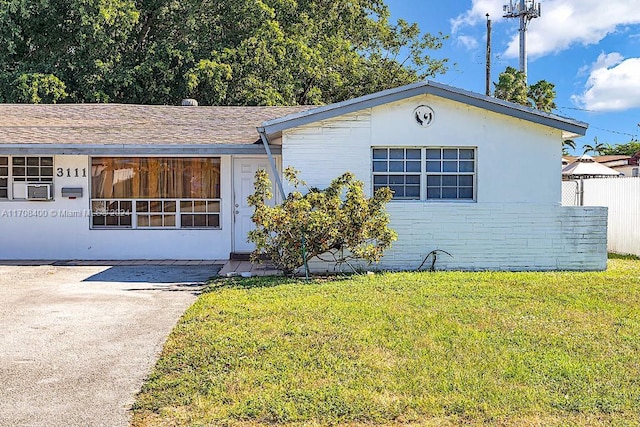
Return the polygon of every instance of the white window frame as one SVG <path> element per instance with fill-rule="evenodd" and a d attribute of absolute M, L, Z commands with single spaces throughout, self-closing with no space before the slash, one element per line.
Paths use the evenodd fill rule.
<path fill-rule="evenodd" d="M 374 150 L 387 150 L 396 149 L 413 150 L 417 149 L 421 150 L 420 160 L 421 164 L 420 173 L 420 198 L 393 198 L 391 202 L 418 202 L 441 203 L 477 203 L 477 195 L 478 151 L 477 146 L 373 146 L 371 149 L 371 184 L 372 192 L 376 190 L 375 176 L 406 175 L 415 175 L 415 172 L 378 172 L 374 171 Z M 464 150 L 473 150 L 473 168 L 473 172 L 445 172 L 441 171 L 437 172 L 427 172 L 427 151 L 432 149 L 443 150 L 449 149 Z M 455 175 L 459 176 L 464 175 L 472 175 L 472 198 L 427 198 L 427 177 L 435 175 Z M 457 158 L 452 160 L 459 162 L 466 159 L 460 159 L 459 151 Z M 389 156 L 386 160 L 390 161 Z"/>
<path fill-rule="evenodd" d="M 13 191 L 13 187 L 15 183 L 33 184 L 48 184 L 53 186 L 55 178 L 55 156 L 51 155 L 0 155 L 0 158 L 7 159 L 7 165 L 0 165 L 0 170 L 6 167 L 7 173 L 0 174 L 0 179 L 6 179 L 7 184 L 6 188 L 6 197 L 0 197 L 0 201 L 24 201 L 28 199 L 24 198 L 16 198 Z M 28 160 L 34 158 L 40 159 L 45 158 L 51 158 L 51 165 L 41 166 L 42 161 L 38 160 L 38 165 L 28 165 Z M 32 168 L 37 167 L 39 170 L 37 176 L 28 177 L 28 167 Z M 13 169 L 21 167 L 25 167 L 25 175 L 16 176 Z M 25 158 L 25 165 L 14 165 L 14 158 Z M 51 176 L 42 174 L 42 167 L 51 168 Z M 5 189 L 3 185 L 1 188 Z"/>

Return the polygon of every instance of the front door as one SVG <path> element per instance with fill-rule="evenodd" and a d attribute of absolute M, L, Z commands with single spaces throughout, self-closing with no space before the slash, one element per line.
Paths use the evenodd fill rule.
<path fill-rule="evenodd" d="M 253 186 L 255 174 L 258 169 L 263 169 L 268 171 L 272 184 L 274 181 L 269 160 L 266 158 L 241 158 L 234 158 L 233 164 L 234 184 L 234 247 L 233 251 L 237 253 L 246 253 L 251 252 L 255 246 L 247 241 L 247 233 L 254 228 L 251 218 L 253 212 L 253 208 L 247 204 L 247 197 L 255 191 Z"/>

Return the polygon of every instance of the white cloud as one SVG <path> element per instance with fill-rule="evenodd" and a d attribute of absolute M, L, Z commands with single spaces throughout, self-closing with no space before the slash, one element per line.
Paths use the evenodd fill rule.
<path fill-rule="evenodd" d="M 479 43 L 477 39 L 473 37 L 464 35 L 461 35 L 456 38 L 457 43 L 463 45 L 466 49 L 470 50 L 474 50 L 478 47 Z"/>
<path fill-rule="evenodd" d="M 571 96 L 574 102 L 584 108 L 597 111 L 619 111 L 634 108 L 640 108 L 640 58 L 632 58 L 624 59 L 617 51 L 609 54 L 602 53 L 593 64 L 583 94 Z"/>
<path fill-rule="evenodd" d="M 640 24 L 640 8 L 637 1 L 613 1 L 605 2 L 598 0 L 543 0 L 542 5 L 542 16 L 531 21 L 528 28 L 527 37 L 527 49 L 530 57 L 537 57 L 562 51 L 574 44 L 596 44 L 607 35 L 626 25 Z M 472 8 L 451 21 L 453 34 L 466 25 L 476 25 L 485 19 L 485 13 L 490 12 L 494 23 L 504 23 L 508 19 L 502 19 L 502 6 L 508 0 L 473 0 Z M 518 35 L 516 30 L 505 52 L 506 57 L 518 57 L 519 45 Z M 517 22 L 516 18 L 511 20 L 515 26 Z"/>

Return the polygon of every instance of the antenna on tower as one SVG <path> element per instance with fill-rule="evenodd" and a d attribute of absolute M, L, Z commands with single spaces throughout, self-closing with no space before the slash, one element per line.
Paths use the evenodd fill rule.
<path fill-rule="evenodd" d="M 541 16 L 541 8 L 540 3 L 533 0 L 520 0 L 515 5 L 513 0 L 509 0 L 509 4 L 503 5 L 504 18 L 519 18 L 520 20 L 519 36 L 520 44 L 520 50 L 519 61 L 520 71 L 524 74 L 526 80 L 527 68 L 526 34 L 528 23 L 533 19 Z"/>

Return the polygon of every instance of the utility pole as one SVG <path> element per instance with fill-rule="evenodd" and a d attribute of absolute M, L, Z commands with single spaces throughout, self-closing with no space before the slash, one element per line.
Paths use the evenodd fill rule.
<path fill-rule="evenodd" d="M 490 15 L 488 13 L 486 14 L 487 20 L 487 36 L 486 59 L 486 88 L 485 93 L 487 97 L 491 95 L 490 83 L 491 77 L 491 21 L 489 18 Z"/>
<path fill-rule="evenodd" d="M 519 59 L 520 71 L 524 74 L 526 79 L 527 69 L 526 33 L 528 23 L 533 19 L 541 16 L 541 10 L 540 3 L 538 3 L 534 0 L 519 0 L 519 4 L 514 4 L 514 0 L 510 0 L 509 4 L 503 5 L 504 18 L 519 18 L 520 20 L 519 36 L 520 46 L 520 52 Z"/>

